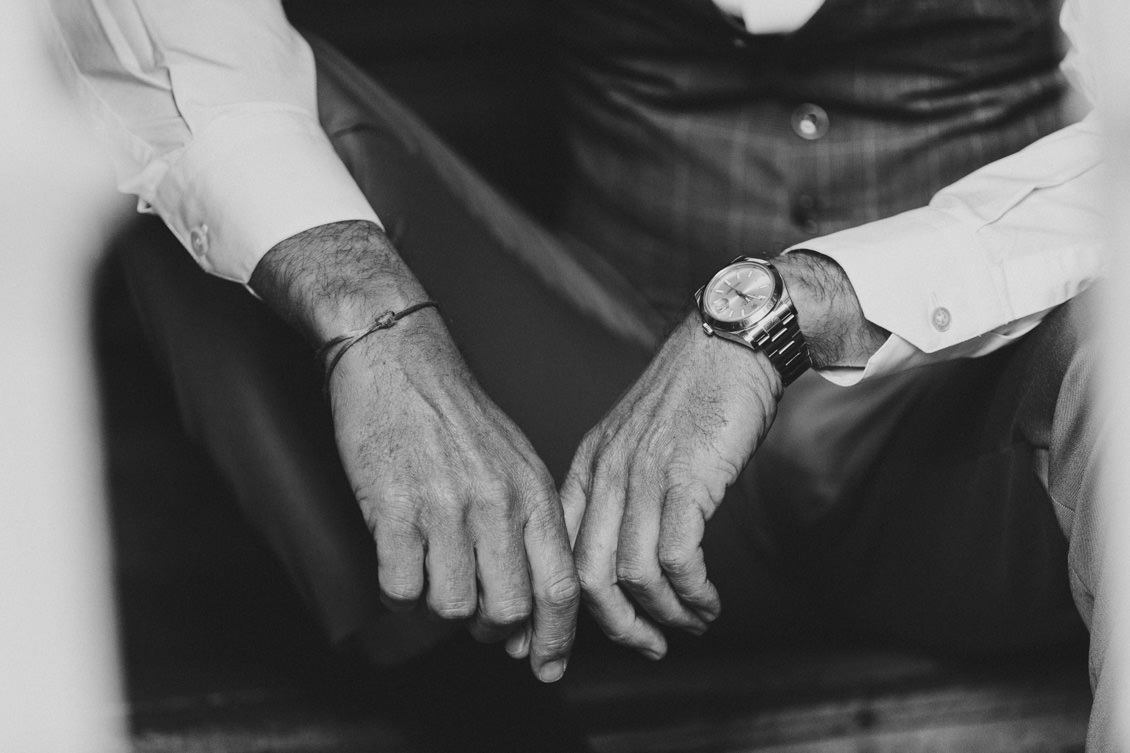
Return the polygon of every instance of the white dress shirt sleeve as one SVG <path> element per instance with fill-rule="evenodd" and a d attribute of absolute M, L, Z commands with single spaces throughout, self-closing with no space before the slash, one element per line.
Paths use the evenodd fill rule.
<path fill-rule="evenodd" d="M 1015 154 L 984 167 L 937 193 L 928 206 L 797 245 L 835 259 L 847 273 L 867 319 L 892 334 L 862 370 L 830 369 L 820 373 L 840 385 L 945 359 L 981 356 L 1002 347 L 1034 328 L 1049 310 L 1075 296 L 1102 275 L 1104 264 L 1101 125 L 1093 114 L 1082 121 L 1050 135 Z M 1097 95 L 1086 83 L 1093 79 L 1083 47 L 1078 45 L 1067 61 L 1069 75 L 1090 99 Z M 1080 3 L 1068 0 L 1061 18 L 1066 31 L 1077 38 Z"/>
<path fill-rule="evenodd" d="M 277 243 L 302 230 L 331 222 L 355 219 L 379 221 L 331 146 L 317 119 L 314 60 L 308 45 L 287 21 L 278 0 L 51 0 L 66 74 L 114 147 L 119 189 L 139 196 L 139 210 L 158 213 L 206 272 L 246 283 L 261 257 Z"/>

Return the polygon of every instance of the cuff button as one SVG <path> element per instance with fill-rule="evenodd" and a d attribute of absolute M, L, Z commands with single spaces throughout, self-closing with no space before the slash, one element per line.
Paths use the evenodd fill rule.
<path fill-rule="evenodd" d="M 203 257 L 207 254 L 209 246 L 208 229 L 207 225 L 201 225 L 190 231 L 190 243 L 193 254 L 198 257 Z"/>
<path fill-rule="evenodd" d="M 952 321 L 952 316 L 948 309 L 942 307 L 938 307 L 933 310 L 931 317 L 931 323 L 936 330 L 944 332 L 949 329 Z"/>

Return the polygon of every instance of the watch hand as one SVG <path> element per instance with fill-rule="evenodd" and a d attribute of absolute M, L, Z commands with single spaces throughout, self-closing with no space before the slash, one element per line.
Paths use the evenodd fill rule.
<path fill-rule="evenodd" d="M 753 302 L 753 297 L 746 294 L 736 288 L 727 282 L 723 283 L 728 287 L 735 293 L 748 302 Z"/>

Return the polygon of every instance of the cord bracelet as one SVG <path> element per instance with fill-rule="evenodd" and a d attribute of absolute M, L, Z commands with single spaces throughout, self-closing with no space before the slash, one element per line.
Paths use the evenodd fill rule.
<path fill-rule="evenodd" d="M 319 348 L 317 352 L 317 358 L 320 363 L 324 363 L 327 356 L 337 348 L 325 371 L 324 388 L 328 394 L 331 377 L 338 364 L 348 350 L 359 342 L 377 331 L 391 329 L 402 319 L 425 308 L 440 308 L 435 301 L 428 300 L 410 306 L 398 312 L 388 310 L 377 316 L 372 325 L 366 328 L 354 330 L 332 338 Z"/>

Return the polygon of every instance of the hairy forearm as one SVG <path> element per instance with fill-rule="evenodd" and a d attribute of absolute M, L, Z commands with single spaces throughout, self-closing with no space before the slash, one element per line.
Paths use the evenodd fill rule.
<path fill-rule="evenodd" d="M 866 319 L 851 284 L 842 268 L 833 259 L 814 252 L 799 250 L 776 258 L 773 263 L 780 271 L 798 312 L 798 320 L 809 347 L 814 366 L 818 368 L 839 367 L 863 367 L 890 334 Z"/>
<path fill-rule="evenodd" d="M 365 221 L 345 221 L 312 228 L 282 241 L 270 250 L 259 263 L 250 279 L 250 286 L 271 308 L 307 336 L 314 344 L 319 345 L 344 332 L 366 326 L 383 310 L 398 310 L 424 299 L 423 289 L 396 252 L 385 233 L 375 224 Z"/>

